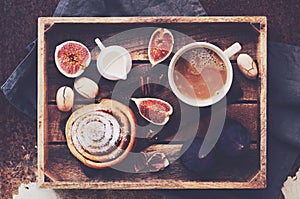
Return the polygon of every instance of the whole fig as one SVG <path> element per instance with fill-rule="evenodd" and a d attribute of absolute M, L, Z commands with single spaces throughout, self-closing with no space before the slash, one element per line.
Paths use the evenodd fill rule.
<path fill-rule="evenodd" d="M 199 155 L 200 148 L 203 142 L 203 139 L 201 138 L 195 138 L 191 144 L 190 146 L 184 145 L 183 146 L 183 150 L 186 150 L 180 158 L 183 165 L 190 171 L 198 173 L 202 173 L 207 171 L 212 168 L 215 162 L 215 156 L 214 151 L 211 151 L 208 155 L 203 158 L 200 158 Z M 187 147 L 187 151 L 186 149 Z"/>
<path fill-rule="evenodd" d="M 239 122 L 235 120 L 231 119 L 226 119 L 225 122 L 221 135 L 216 145 L 216 150 L 217 148 L 218 153 L 227 157 L 236 157 L 241 155 L 247 151 L 249 149 L 250 145 L 250 134 L 246 128 Z"/>

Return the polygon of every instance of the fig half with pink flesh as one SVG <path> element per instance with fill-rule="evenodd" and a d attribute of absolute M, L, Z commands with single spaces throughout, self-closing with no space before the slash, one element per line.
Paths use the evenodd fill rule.
<path fill-rule="evenodd" d="M 174 38 L 171 32 L 165 28 L 158 28 L 152 33 L 149 44 L 148 49 L 148 55 L 150 63 L 154 66 L 163 61 L 170 55 L 173 49 L 174 42 Z"/>
<path fill-rule="evenodd" d="M 85 69 L 90 63 L 91 59 L 91 55 L 87 47 L 83 44 L 79 42 L 75 41 L 67 41 L 57 46 L 55 50 L 55 63 L 58 69 L 61 73 L 67 77 L 72 78 L 73 78 L 77 77 L 83 73 Z"/>
<path fill-rule="evenodd" d="M 173 107 L 167 102 L 163 100 L 155 98 L 131 98 L 132 101 L 134 101 L 138 109 L 141 116 L 148 121 L 154 124 L 159 125 L 165 125 L 169 120 L 170 115 L 173 113 Z"/>

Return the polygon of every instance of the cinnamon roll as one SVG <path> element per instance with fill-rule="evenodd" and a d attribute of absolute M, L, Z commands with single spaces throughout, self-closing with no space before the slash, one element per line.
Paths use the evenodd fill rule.
<path fill-rule="evenodd" d="M 72 154 L 84 164 L 87 166 L 94 168 L 104 168 L 112 166 L 122 161 L 131 150 L 135 141 L 136 129 L 136 121 L 132 110 L 127 106 L 114 100 L 108 99 L 104 99 L 98 104 L 94 104 L 86 105 L 72 113 L 67 122 L 65 129 L 67 144 Z"/>

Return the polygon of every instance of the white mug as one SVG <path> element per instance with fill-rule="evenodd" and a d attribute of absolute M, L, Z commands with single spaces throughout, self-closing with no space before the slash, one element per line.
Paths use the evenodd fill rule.
<path fill-rule="evenodd" d="M 212 105 L 218 102 L 225 97 L 229 90 L 232 84 L 233 76 L 233 71 L 231 63 L 229 58 L 236 53 L 241 50 L 241 45 L 237 42 L 224 51 L 223 51 L 217 46 L 207 42 L 195 42 L 184 46 L 176 52 L 171 61 L 169 65 L 168 72 L 168 76 L 169 84 L 173 92 L 181 101 L 192 106 L 199 107 L 203 107 Z M 221 58 L 225 65 L 226 69 L 226 75 L 227 75 L 225 84 L 213 95 L 206 99 L 192 98 L 182 94 L 177 87 L 174 81 L 174 69 L 177 61 L 183 54 L 189 50 L 198 48 L 205 48 L 210 50 L 214 52 Z"/>
<path fill-rule="evenodd" d="M 114 46 L 105 47 L 98 38 L 95 41 L 101 50 L 100 54 L 97 59 L 97 68 L 100 74 L 104 77 L 110 80 L 121 80 L 119 79 L 125 80 L 132 66 L 132 60 L 130 55 L 128 51 L 124 48 L 123 47 L 114 45 Z"/>

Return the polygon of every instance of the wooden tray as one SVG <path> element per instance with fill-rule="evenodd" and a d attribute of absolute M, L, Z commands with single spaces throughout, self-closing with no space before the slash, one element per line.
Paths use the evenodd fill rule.
<path fill-rule="evenodd" d="M 38 181 L 42 187 L 58 188 L 129 189 L 196 189 L 219 188 L 266 188 L 266 40 L 267 30 L 265 17 L 125 17 L 69 18 L 39 18 L 38 23 Z M 137 35 L 129 34 L 127 38 L 111 37 L 126 31 L 139 28 L 148 29 L 152 27 L 154 31 L 158 27 L 164 27 L 187 35 L 196 41 L 205 41 L 213 43 L 224 49 L 237 41 L 241 43 L 243 47 L 242 51 L 252 56 L 258 65 L 260 74 L 256 80 L 248 80 L 238 70 L 235 55 L 231 59 L 234 71 L 234 84 L 241 88 L 243 92 L 242 98 L 232 99 L 227 109 L 227 116 L 238 120 L 251 132 L 251 150 L 240 159 L 220 164 L 210 172 L 200 175 L 191 174 L 183 166 L 180 160 L 177 160 L 164 170 L 156 173 L 132 174 L 109 169 L 100 170 L 93 176 L 87 175 L 87 169 L 69 152 L 64 135 L 64 125 L 70 113 L 63 113 L 56 108 L 55 97 L 57 89 L 63 85 L 67 85 L 73 88 L 74 79 L 67 78 L 60 74 L 54 63 L 54 54 L 55 46 L 67 40 L 76 40 L 82 42 L 91 50 L 96 47 L 94 39 L 99 36 L 107 46 L 115 44 L 120 45 L 128 49 L 133 60 L 133 67 L 140 69 L 136 74 L 129 74 L 127 81 L 133 85 L 139 84 L 139 78 L 158 78 L 151 76 L 151 66 L 148 60 L 147 49 L 151 32 L 147 31 L 143 34 Z M 147 151 L 165 151 L 170 159 L 174 158 L 180 149 L 184 141 L 189 138 L 188 133 L 184 136 L 178 137 L 172 145 L 166 143 L 175 137 L 168 133 L 150 147 Z M 100 93 L 95 101 L 111 97 L 113 87 L 116 83 L 101 78 L 99 82 Z M 175 34 L 175 52 L 184 45 L 191 42 Z M 77 105 L 90 103 L 76 95 Z M 97 74 L 94 60 L 89 68 Z M 167 75 L 165 74 L 160 83 L 167 85 Z M 207 127 L 200 122 L 199 133 Z M 152 89 L 148 95 L 155 95 L 156 90 Z M 163 63 L 168 66 L 169 59 Z M 163 68 L 161 73 L 167 72 Z"/>

